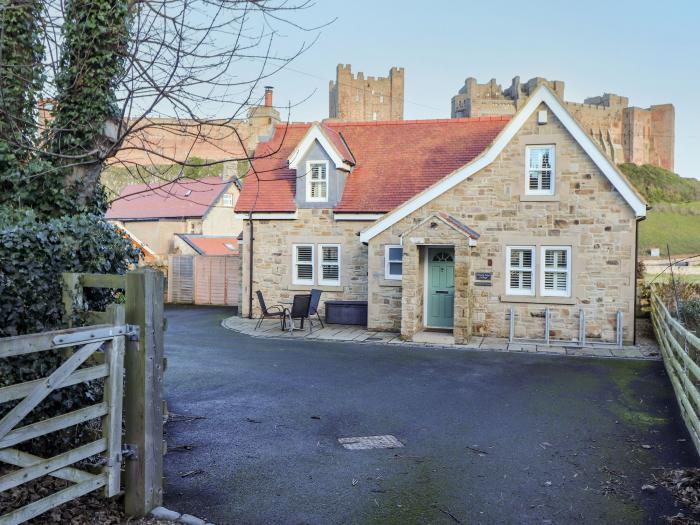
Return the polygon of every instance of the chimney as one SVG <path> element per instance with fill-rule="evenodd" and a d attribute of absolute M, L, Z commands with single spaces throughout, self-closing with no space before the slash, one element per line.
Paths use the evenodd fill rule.
<path fill-rule="evenodd" d="M 272 107 L 272 102 L 273 86 L 265 86 L 265 101 L 264 105 L 267 107 Z"/>

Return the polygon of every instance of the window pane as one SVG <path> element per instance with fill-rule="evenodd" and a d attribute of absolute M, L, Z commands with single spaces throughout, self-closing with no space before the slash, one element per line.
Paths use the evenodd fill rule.
<path fill-rule="evenodd" d="M 389 265 L 389 274 L 392 275 L 402 275 L 402 263 L 396 262 L 390 262 Z"/>
<path fill-rule="evenodd" d="M 322 246 L 322 262 L 338 262 L 338 246 Z"/>
<path fill-rule="evenodd" d="M 535 171 L 530 171 L 529 178 L 529 189 L 532 190 L 537 190 L 539 187 L 539 172 Z"/>
<path fill-rule="evenodd" d="M 309 264 L 303 263 L 305 264 L 297 264 L 297 278 L 301 280 L 313 280 L 313 266 Z"/>
<path fill-rule="evenodd" d="M 391 247 L 388 249 L 389 259 L 391 261 L 401 261 L 402 259 L 402 248 L 400 247 Z"/>
<path fill-rule="evenodd" d="M 552 181 L 551 174 L 551 170 L 544 170 L 541 174 L 541 189 L 544 190 L 550 190 L 552 186 L 551 185 L 551 179 Z"/>
<path fill-rule="evenodd" d="M 302 262 L 313 262 L 313 246 L 296 246 L 297 254 L 297 261 Z"/>
<path fill-rule="evenodd" d="M 339 280 L 339 265 L 322 265 L 322 280 Z"/>

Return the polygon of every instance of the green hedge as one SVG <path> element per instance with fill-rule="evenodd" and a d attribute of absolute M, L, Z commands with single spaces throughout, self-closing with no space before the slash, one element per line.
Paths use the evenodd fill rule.
<path fill-rule="evenodd" d="M 33 211 L 25 209 L 0 211 L 0 319 L 4 320 L 0 328 L 0 337 L 38 332 L 62 327 L 63 313 L 61 273 L 66 272 L 123 273 L 138 259 L 139 253 L 115 228 L 98 215 L 86 214 L 66 216 L 41 221 Z"/>

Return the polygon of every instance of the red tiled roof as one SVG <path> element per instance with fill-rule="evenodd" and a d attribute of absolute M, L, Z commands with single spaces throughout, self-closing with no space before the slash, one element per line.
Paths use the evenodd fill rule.
<path fill-rule="evenodd" d="M 106 214 L 106 219 L 142 220 L 146 219 L 192 217 L 202 217 L 232 181 L 224 181 L 218 177 L 208 177 L 197 180 L 181 180 L 163 185 L 155 184 L 131 184 L 125 187 L 118 200 L 114 201 Z"/>
<path fill-rule="evenodd" d="M 199 253 L 203 255 L 239 255 L 239 249 L 238 238 L 231 236 L 207 236 L 195 235 L 179 234 L 179 236 Z"/>
<path fill-rule="evenodd" d="M 374 122 L 325 122 L 322 127 L 335 133 L 328 133 L 329 139 L 336 134 L 339 141 L 345 138 L 356 164 L 346 183 L 342 198 L 334 211 L 351 213 L 374 212 L 381 213 L 389 211 L 475 158 L 487 148 L 509 120 L 508 116 L 453 119 Z M 258 177 L 251 169 L 244 182 L 244 187 L 236 205 L 236 211 L 277 212 L 292 212 L 296 211 L 295 196 L 295 172 L 288 168 L 287 158 L 312 124 L 291 124 L 277 127 L 274 137 L 268 142 L 260 144 L 256 150 L 257 161 L 252 162 Z"/>

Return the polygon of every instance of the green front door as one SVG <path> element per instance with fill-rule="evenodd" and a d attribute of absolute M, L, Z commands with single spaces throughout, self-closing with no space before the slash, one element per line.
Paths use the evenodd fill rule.
<path fill-rule="evenodd" d="M 427 285 L 427 326 L 438 328 L 453 328 L 454 286 L 454 250 L 450 248 L 428 248 Z"/>

